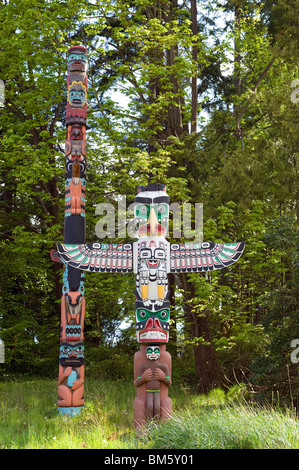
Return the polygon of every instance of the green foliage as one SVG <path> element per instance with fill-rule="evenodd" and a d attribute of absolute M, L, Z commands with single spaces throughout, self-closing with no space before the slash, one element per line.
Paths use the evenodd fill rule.
<path fill-rule="evenodd" d="M 35 374 L 52 375 L 54 360 L 58 353 L 58 345 L 55 340 L 59 323 L 55 305 L 55 287 L 50 258 L 45 261 L 40 255 L 40 236 L 31 236 L 20 228 L 14 231 L 15 237 L 15 242 L 1 241 L 1 264 L 2 268 L 0 276 L 1 289 L 3 294 L 0 310 L 1 337 L 5 344 L 5 363 L 4 368 L 20 372 L 35 372 Z M 17 259 L 17 263 L 11 261 Z"/>
<path fill-rule="evenodd" d="M 179 387 L 195 387 L 197 382 L 196 372 L 195 368 L 194 359 L 192 355 L 185 354 L 183 357 L 172 357 L 172 380 L 173 384 L 178 384 Z"/>
<path fill-rule="evenodd" d="M 87 373 L 89 369 L 91 372 L 91 376 L 97 378 L 104 378 L 110 380 L 133 380 L 134 375 L 133 372 L 133 357 L 130 357 L 115 355 L 112 353 L 108 359 L 97 362 L 91 362 L 88 364 Z"/>
<path fill-rule="evenodd" d="M 299 315 L 298 300 L 299 296 L 298 287 L 299 274 L 298 267 L 298 230 L 297 223 L 291 216 L 283 216 L 273 221 L 266 239 L 268 244 L 276 253 L 276 257 L 280 259 L 280 264 L 277 270 L 277 284 L 265 295 L 263 300 L 268 309 L 268 314 L 263 318 L 263 323 L 270 340 L 263 356 L 254 358 L 253 371 L 253 383 L 258 385 L 261 394 L 268 397 L 274 393 L 276 398 L 281 401 L 285 401 L 293 406 L 297 406 L 298 400 L 298 364 L 291 361 L 292 348 L 290 343 L 299 337 L 299 330 L 298 325 Z"/>

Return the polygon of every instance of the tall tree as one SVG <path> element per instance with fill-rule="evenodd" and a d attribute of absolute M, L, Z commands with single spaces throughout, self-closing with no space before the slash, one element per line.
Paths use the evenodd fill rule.
<path fill-rule="evenodd" d="M 193 1 L 191 10 L 179 7 L 178 3 L 174 0 L 170 2 L 165 0 L 154 2 L 132 2 L 129 8 L 117 2 L 105 5 L 110 47 L 115 49 L 123 63 L 117 62 L 113 77 L 124 75 L 127 87 L 126 92 L 128 96 L 134 97 L 130 103 L 129 128 L 134 134 L 134 141 L 126 128 L 126 146 L 136 141 L 136 123 L 138 126 L 140 141 L 149 142 L 150 153 L 147 158 L 147 166 L 140 169 L 151 175 L 153 180 L 167 183 L 169 192 L 178 203 L 189 200 L 185 175 L 194 168 L 194 157 L 189 161 L 183 153 L 194 150 L 194 143 L 189 150 L 191 141 L 188 137 L 191 130 L 195 133 L 197 118 L 197 78 L 199 60 L 202 66 L 206 62 L 204 35 L 198 33 L 196 13 L 196 6 Z M 198 373 L 199 391 L 205 391 L 219 383 L 214 350 L 211 342 L 208 315 L 201 315 L 190 302 L 194 296 L 195 286 L 184 274 L 179 282 L 184 291 L 186 323 L 192 328 L 186 328 L 195 344 L 194 350 Z M 113 16 L 118 16 L 119 22 L 111 24 Z"/>

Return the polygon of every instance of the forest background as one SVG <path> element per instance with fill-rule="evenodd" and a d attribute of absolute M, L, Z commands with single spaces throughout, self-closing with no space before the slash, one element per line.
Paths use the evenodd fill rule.
<path fill-rule="evenodd" d="M 59 326 L 62 268 L 50 260 L 50 251 L 63 237 L 64 197 L 64 158 L 66 91 L 66 52 L 71 45 L 83 44 L 89 51 L 87 187 L 87 242 L 96 241 L 95 226 L 100 218 L 95 208 L 104 201 L 113 204 L 117 214 L 119 195 L 126 195 L 128 205 L 133 202 L 137 186 L 151 180 L 166 184 L 171 203 L 203 203 L 204 241 L 229 242 L 246 240 L 245 252 L 238 263 L 227 269 L 205 275 L 182 274 L 169 276 L 171 295 L 171 334 L 167 348 L 173 358 L 173 380 L 194 385 L 201 394 L 219 386 L 225 389 L 239 383 L 256 397 L 298 406 L 299 339 L 298 128 L 299 85 L 298 54 L 298 2 L 283 0 L 256 2 L 244 0 L 223 1 L 167 0 L 102 1 L 2 0 L 0 7 L 0 76 L 4 89 L 0 110 L 1 168 L 0 237 L 0 337 L 5 345 L 5 363 L 0 364 L 1 381 L 20 374 L 53 377 L 58 375 Z M 134 325 L 134 277 L 87 274 L 85 279 L 86 313 L 85 318 L 86 376 L 131 380 L 133 374 L 133 355 L 138 348 Z"/>

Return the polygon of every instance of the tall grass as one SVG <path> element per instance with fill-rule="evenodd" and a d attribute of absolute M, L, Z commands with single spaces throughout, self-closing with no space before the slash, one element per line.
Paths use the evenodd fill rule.
<path fill-rule="evenodd" d="M 212 409 L 207 408 L 196 413 L 191 410 L 185 410 L 174 415 L 171 421 L 158 427 L 154 425 L 149 426 L 151 441 L 147 443 L 148 447 L 159 449 L 273 449 L 299 449 L 299 428 L 293 416 L 280 413 L 276 411 L 267 409 L 255 409 L 245 405 L 227 404 Z"/>
<path fill-rule="evenodd" d="M 0 448 L 35 448 L 52 449 L 61 448 L 65 449 L 86 448 L 105 448 L 110 449 L 135 448 L 135 437 L 133 425 L 133 418 L 130 413 L 135 391 L 130 389 L 128 385 L 121 382 L 113 382 L 96 380 L 85 384 L 85 392 L 88 397 L 84 411 L 78 416 L 72 418 L 58 415 L 56 402 L 57 392 L 57 380 L 50 380 L 32 379 L 25 382 L 12 382 L 0 383 Z"/>
<path fill-rule="evenodd" d="M 173 418 L 161 425 L 150 424 L 143 437 L 136 435 L 133 423 L 133 403 L 135 396 L 135 390 L 133 384 L 120 381 L 94 380 L 86 381 L 85 390 L 87 399 L 84 411 L 79 416 L 71 418 L 58 415 L 56 406 L 57 380 L 32 379 L 23 381 L 0 382 L 0 448 L 31 449 L 78 449 L 82 448 L 93 449 L 212 449 L 248 448 L 281 449 L 299 448 L 299 435 L 298 422 L 294 414 L 268 408 L 259 408 L 252 406 L 230 394 L 226 395 L 220 390 L 216 390 L 207 395 L 198 395 L 187 387 L 176 385 L 171 388 L 171 395 L 173 402 Z"/>

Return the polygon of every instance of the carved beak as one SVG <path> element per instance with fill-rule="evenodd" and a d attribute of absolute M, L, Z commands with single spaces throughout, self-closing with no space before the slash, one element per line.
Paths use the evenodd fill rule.
<path fill-rule="evenodd" d="M 149 217 L 148 222 L 150 225 L 150 236 L 153 237 L 157 234 L 157 230 L 158 222 L 154 208 L 151 208 Z"/>

